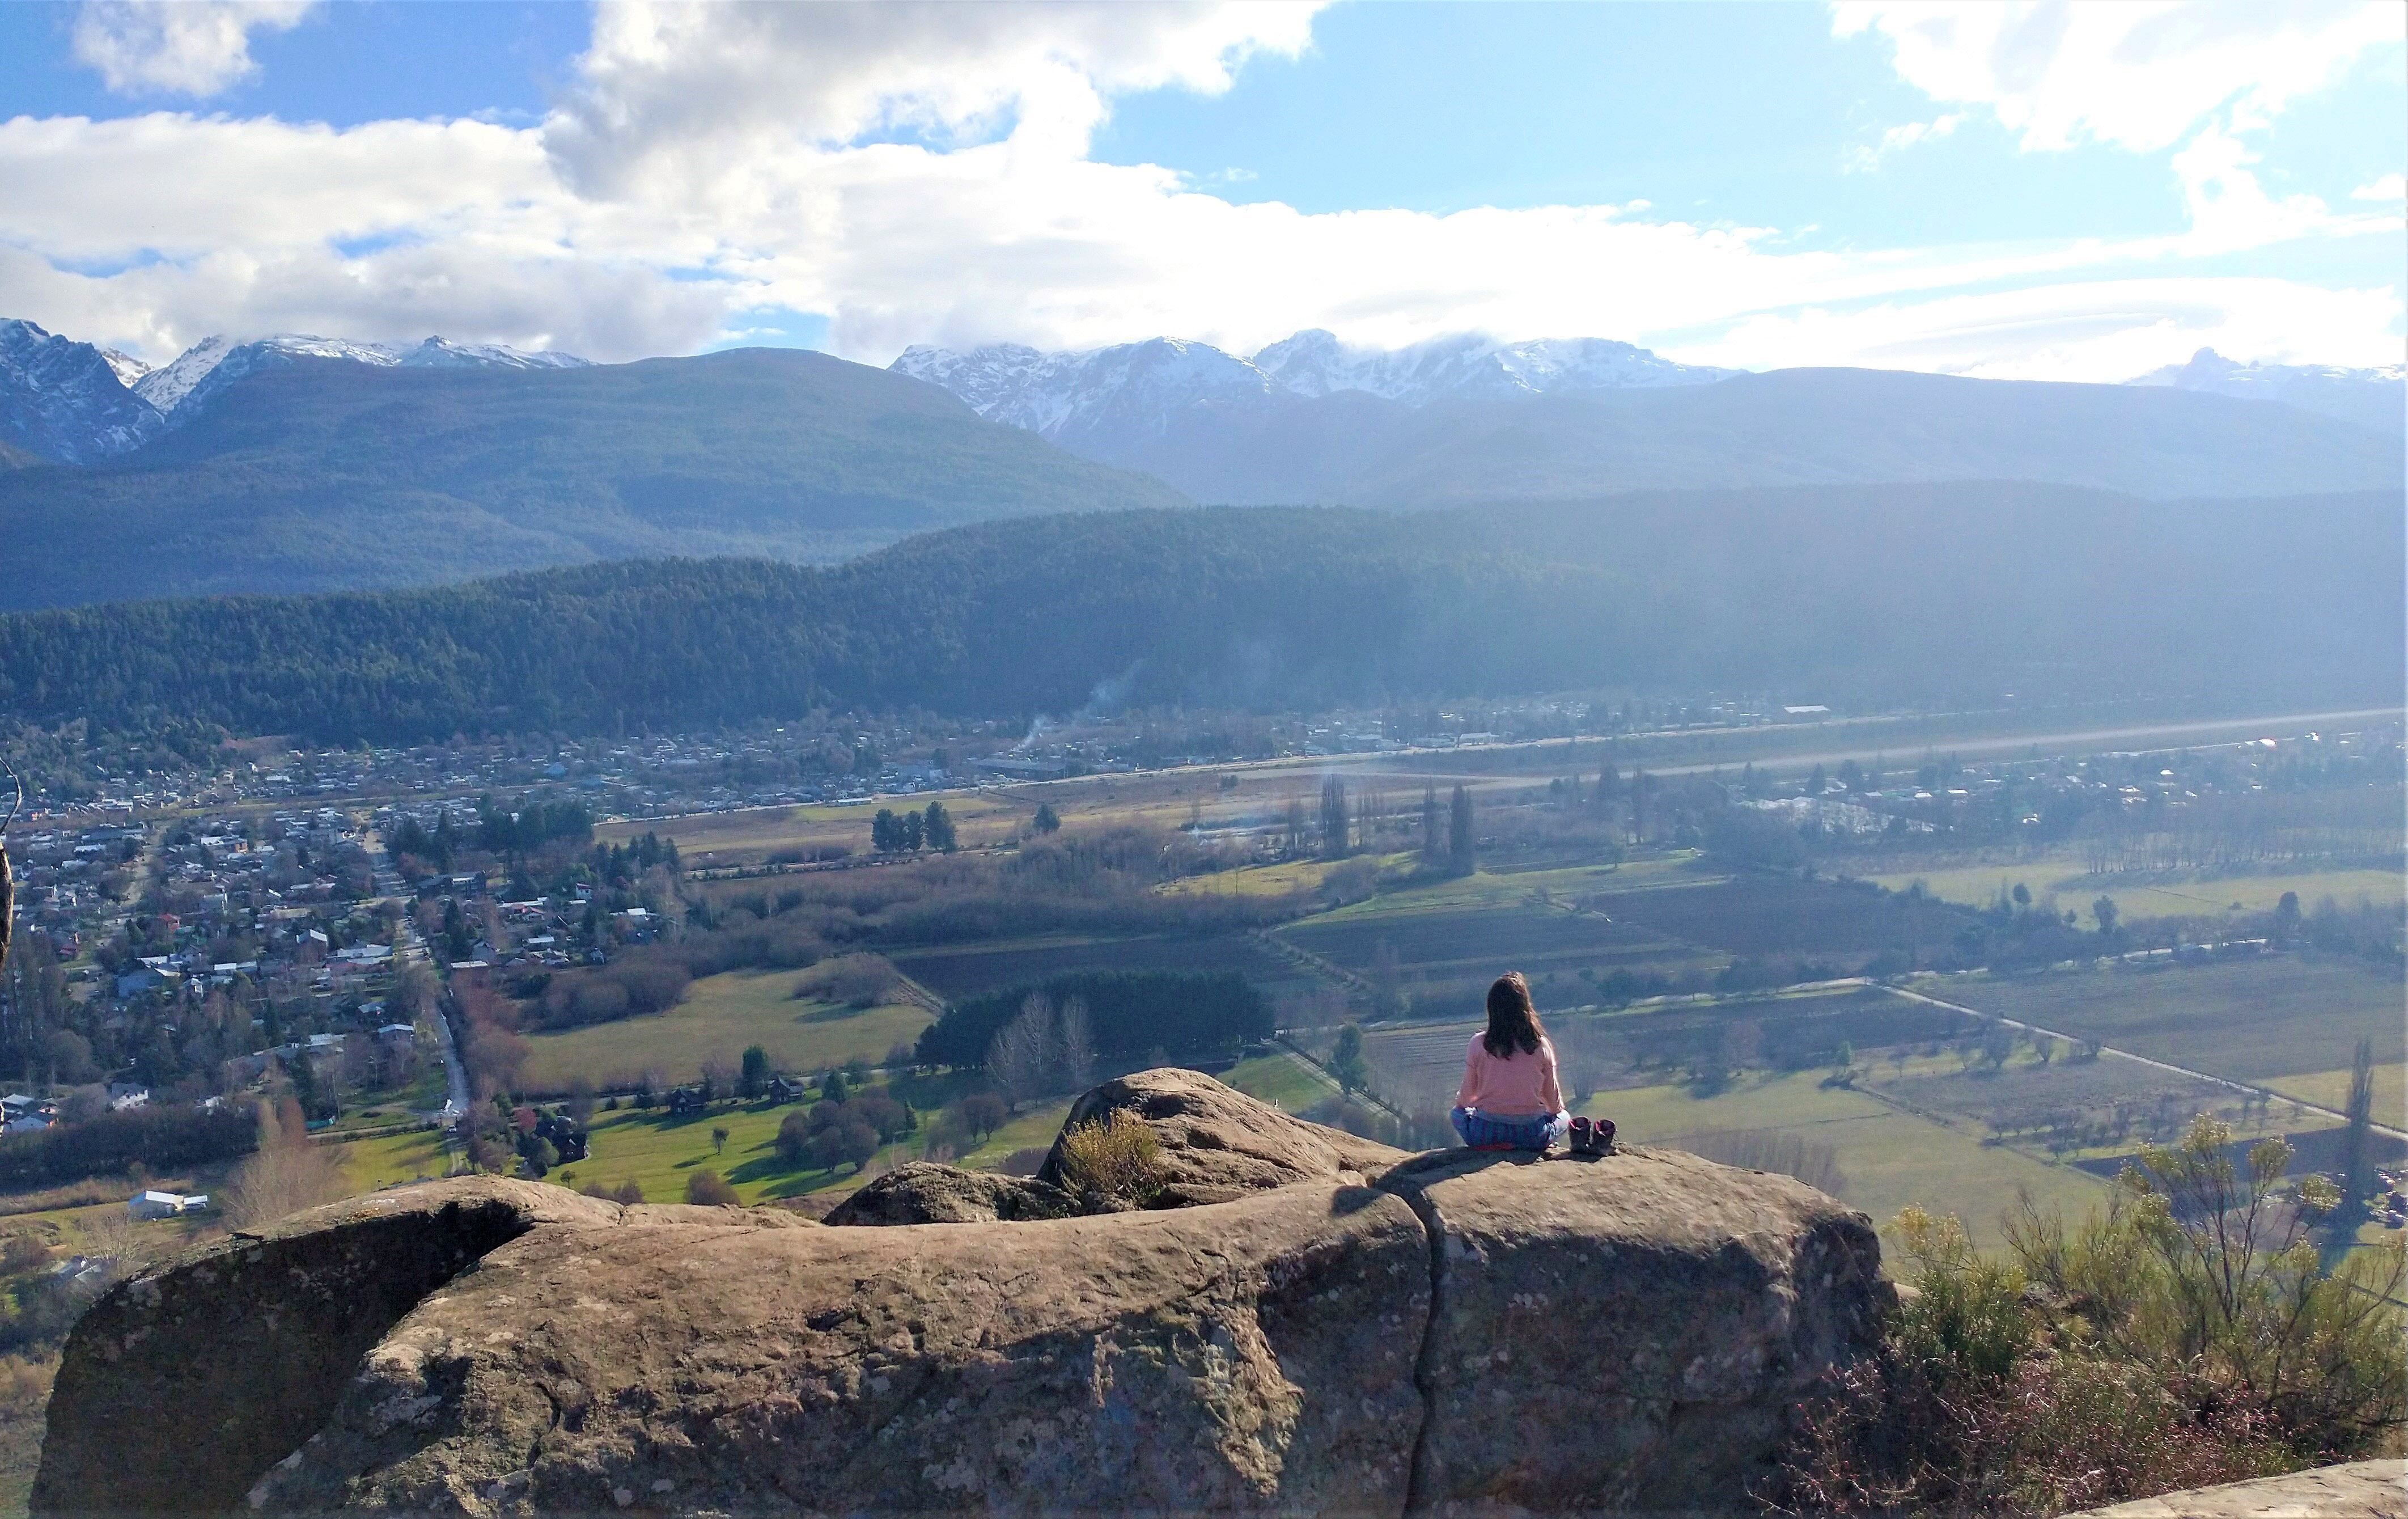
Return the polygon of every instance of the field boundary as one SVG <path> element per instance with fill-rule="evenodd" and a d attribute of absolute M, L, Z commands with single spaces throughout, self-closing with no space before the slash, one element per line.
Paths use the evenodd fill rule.
<path fill-rule="evenodd" d="M 2098 1047 L 2102 1055 L 2111 1055 L 2166 1072 L 2224 1087 L 2237 1093 L 2253 1095 L 2346 1123 L 2348 1114 L 2276 1090 L 2163 1061 L 2099 1042 Z M 2029 1033 L 2078 1043 L 2098 1043 L 2085 1038 L 1882 982 L 1867 981 L 1863 984 L 1877 985 L 1895 996 Z M 2388 1139 L 2408 1142 L 2408 1132 L 2370 1121 L 2369 1129 Z"/>

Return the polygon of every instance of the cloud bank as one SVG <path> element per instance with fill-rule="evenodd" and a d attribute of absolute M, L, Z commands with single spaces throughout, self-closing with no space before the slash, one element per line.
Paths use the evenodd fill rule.
<path fill-rule="evenodd" d="M 1223 91 L 1250 57 L 1297 54 L 1312 45 L 1312 5 L 925 5 L 611 6 L 597 11 L 590 49 L 540 123 L 390 120 L 345 129 L 170 110 L 113 120 L 19 118 L 0 123 L 0 310 L 161 359 L 205 334 L 303 330 L 365 337 L 443 336 L 561 349 L 605 360 L 693 351 L 801 312 L 824 318 L 836 351 L 880 363 L 911 341 L 1089 346 L 1167 333 L 1246 350 L 1310 325 L 1383 346 L 1454 332 L 1628 337 L 1689 360 L 1748 366 L 1843 362 L 2077 379 L 2122 379 L 2212 344 L 2243 357 L 2395 362 L 2398 289 L 2340 290 L 2184 267 L 2286 241 L 2399 231 L 2397 194 L 2342 209 L 2261 188 L 2245 134 L 2372 44 L 2363 7 L 1838 7 L 1834 31 L 1885 38 L 1904 79 L 1952 109 L 1884 145 L 1900 151 L 1945 136 L 1966 110 L 1992 112 L 2039 152 L 2083 141 L 2170 148 L 2190 225 L 2182 236 L 2010 247 L 1802 249 L 1782 229 L 1684 222 L 1640 202 L 1431 213 L 1376 208 L 1309 214 L 1277 203 L 1236 205 L 1163 167 L 1096 163 L 1087 148 L 1114 98 L 1140 90 Z M 299 7 L 169 6 L 157 15 L 119 3 L 87 12 L 105 79 L 200 95 L 243 76 L 252 28 L 290 23 Z"/>

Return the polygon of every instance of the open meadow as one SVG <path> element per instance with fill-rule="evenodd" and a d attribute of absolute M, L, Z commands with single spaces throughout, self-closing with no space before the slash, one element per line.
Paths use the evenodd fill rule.
<path fill-rule="evenodd" d="M 898 1003 L 864 1009 L 820 1000 L 796 1000 L 793 992 L 806 978 L 795 970 L 740 969 L 700 978 L 689 984 L 684 1000 L 665 1012 L 528 1037 L 532 1053 L 523 1076 L 527 1091 L 563 1094 L 580 1078 L 597 1087 L 626 1087 L 649 1072 L 668 1085 L 697 1080 L 705 1061 L 733 1068 L 746 1047 L 759 1044 L 778 1069 L 802 1072 L 842 1064 L 856 1057 L 879 1063 L 896 1043 L 910 1043 L 934 1017 L 918 1003 Z"/>

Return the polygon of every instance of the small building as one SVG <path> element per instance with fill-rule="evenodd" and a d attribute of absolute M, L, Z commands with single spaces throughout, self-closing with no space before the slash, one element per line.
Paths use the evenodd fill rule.
<path fill-rule="evenodd" d="M 698 1115 L 704 1111 L 707 1106 L 700 1092 L 696 1089 L 681 1088 L 669 1093 L 666 1108 L 672 1116 Z"/>
<path fill-rule="evenodd" d="M 128 1200 L 128 1213 L 136 1220 L 152 1220 L 205 1211 L 210 1203 L 208 1195 L 184 1195 L 153 1189 L 140 1192 Z"/>

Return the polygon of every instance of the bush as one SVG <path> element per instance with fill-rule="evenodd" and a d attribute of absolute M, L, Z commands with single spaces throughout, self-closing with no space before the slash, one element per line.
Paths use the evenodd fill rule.
<path fill-rule="evenodd" d="M 1161 1190 L 1167 1176 L 1157 1139 L 1143 1121 L 1125 1110 L 1115 1110 L 1104 1119 L 1079 1125 L 1066 1131 L 1060 1144 L 1064 1183 L 1074 1194 L 1096 1193 L 1141 1205 L 1151 1201 Z"/>
<path fill-rule="evenodd" d="M 1984 1261 L 1958 1223 L 1909 1210 L 1898 1222 L 1914 1270 L 1881 1352 L 1839 1374 L 1802 1410 L 1774 1502 L 1790 1512 L 2045 1515 L 2361 1456 L 2393 1438 L 2408 1412 L 2408 1359 L 2398 1297 L 2407 1258 L 2398 1244 L 2351 1252 L 2338 1272 L 2322 1272 L 2309 1231 L 2338 1199 L 2330 1183 L 2314 1176 L 2283 1189 L 2289 1147 L 2271 1139 L 2236 1157 L 2228 1126 L 2201 1116 L 2177 1146 L 2145 1147 L 2109 1209 L 2070 1230 L 2022 1197 L 2007 1221 L 2011 1260 Z"/>
<path fill-rule="evenodd" d="M 701 1206 L 728 1206 L 739 1204 L 739 1199 L 735 1188 L 716 1171 L 708 1168 L 695 1171 L 688 1179 L 685 1190 L 686 1203 Z"/>

